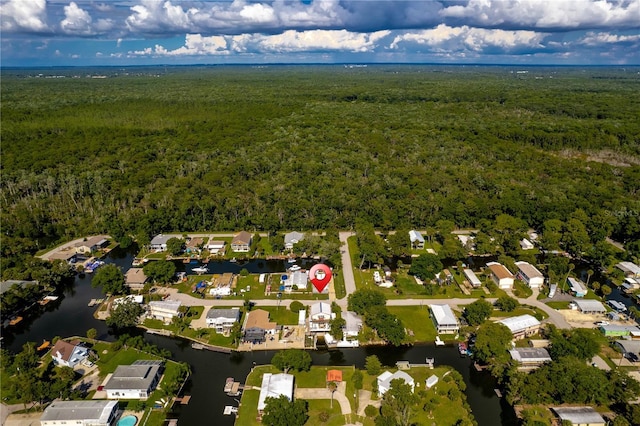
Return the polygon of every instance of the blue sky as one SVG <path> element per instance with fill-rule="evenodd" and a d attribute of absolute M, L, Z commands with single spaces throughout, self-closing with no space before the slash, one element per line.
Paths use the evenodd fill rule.
<path fill-rule="evenodd" d="M 2 66 L 58 66 L 171 64 L 400 62 L 462 64 L 466 63 L 592 65 L 640 65 L 640 0 L 417 0 L 403 1 L 379 0 L 277 0 L 273 1 L 227 0 L 204 1 L 165 0 L 0 0 Z"/>

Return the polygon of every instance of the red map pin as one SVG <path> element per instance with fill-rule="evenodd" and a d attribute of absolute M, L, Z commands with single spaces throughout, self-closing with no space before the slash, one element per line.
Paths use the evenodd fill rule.
<path fill-rule="evenodd" d="M 309 278 L 315 289 L 318 293 L 322 293 L 326 288 L 332 277 L 332 273 L 330 268 L 326 265 L 322 264 L 316 264 L 310 269 L 309 274 Z"/>

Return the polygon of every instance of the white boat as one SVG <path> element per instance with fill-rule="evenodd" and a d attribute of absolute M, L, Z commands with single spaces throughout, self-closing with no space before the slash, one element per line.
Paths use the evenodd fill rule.
<path fill-rule="evenodd" d="M 237 259 L 235 257 L 231 259 L 230 258 L 229 262 L 234 263 L 238 262 L 237 261 Z"/>
<path fill-rule="evenodd" d="M 289 268 L 289 269 L 292 273 L 293 272 L 303 269 L 298 265 L 294 265 Z"/>
<path fill-rule="evenodd" d="M 209 272 L 208 268 L 204 267 L 206 266 L 200 266 L 202 267 L 197 267 L 192 269 L 192 271 L 197 273 L 200 274 Z"/>
<path fill-rule="evenodd" d="M 295 258 L 289 258 L 288 261 L 288 263 L 294 263 L 298 260 Z"/>

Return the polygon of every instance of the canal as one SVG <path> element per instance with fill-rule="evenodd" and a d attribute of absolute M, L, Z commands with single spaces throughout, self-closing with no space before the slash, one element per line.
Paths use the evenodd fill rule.
<path fill-rule="evenodd" d="M 234 377 L 242 382 L 254 364 L 269 364 L 274 352 L 262 351 L 228 354 L 193 350 L 188 341 L 154 335 L 144 335 L 147 341 L 170 351 L 174 360 L 191 364 L 193 374 L 185 389 L 185 393 L 192 396 L 188 405 L 175 407 L 174 414 L 182 425 L 202 424 L 203 418 L 220 425 L 233 425 L 234 416 L 222 416 L 224 405 L 237 405 L 237 401 L 223 393 L 222 388 L 227 377 Z M 512 408 L 494 394 L 494 382 L 487 373 L 476 372 L 469 358 L 460 358 L 456 347 L 436 347 L 432 344 L 409 347 L 370 347 L 312 352 L 314 365 L 354 365 L 360 368 L 364 367 L 366 357 L 373 354 L 377 355 L 384 365 L 393 366 L 398 360 L 406 360 L 415 363 L 424 363 L 426 357 L 435 358 L 435 365 L 448 365 L 459 371 L 465 380 L 467 399 L 479 426 L 512 425 L 516 423 Z M 96 320 L 93 316 L 94 308 L 86 306 L 91 299 L 103 297 L 99 289 L 91 287 L 91 275 L 76 277 L 75 285 L 65 290 L 64 296 L 57 305 L 53 306 L 37 318 L 27 320 L 17 328 L 3 331 L 5 347 L 16 353 L 28 341 L 39 343 L 57 336 L 67 337 L 75 335 L 84 336 L 89 328 L 98 329 L 98 339 L 113 341 L 115 337 L 102 321 Z M 134 252 L 117 249 L 110 252 L 106 262 L 118 264 L 125 272 L 131 265 Z M 247 269 L 257 272 L 278 272 L 272 264 L 265 261 L 253 261 Z M 231 264 L 227 268 L 235 268 L 245 266 Z"/>

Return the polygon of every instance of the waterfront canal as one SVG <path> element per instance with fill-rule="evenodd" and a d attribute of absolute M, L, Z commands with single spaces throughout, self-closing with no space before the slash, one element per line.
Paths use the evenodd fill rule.
<path fill-rule="evenodd" d="M 256 351 L 229 355 L 192 349 L 189 342 L 184 340 L 144 334 L 146 340 L 172 352 L 174 360 L 186 362 L 191 365 L 193 374 L 185 389 L 185 393 L 192 396 L 188 405 L 175 407 L 174 414 L 182 425 L 202 424 L 203 418 L 218 425 L 232 425 L 235 417 L 221 415 L 225 405 L 238 405 L 237 401 L 223 393 L 222 389 L 226 378 L 231 376 L 243 382 L 254 364 L 268 364 L 274 353 L 269 351 Z M 438 347 L 429 344 L 410 347 L 370 347 L 312 352 L 314 365 L 352 365 L 363 368 L 366 356 L 376 354 L 384 365 L 394 366 L 397 360 L 406 360 L 415 363 L 424 363 L 426 357 L 435 358 L 436 365 L 449 365 L 461 373 L 467 385 L 466 393 L 469 404 L 479 426 L 511 425 L 516 424 L 512 409 L 494 393 L 494 382 L 488 374 L 477 372 L 468 358 L 461 358 L 455 346 Z M 67 289 L 61 301 L 38 317 L 27 320 L 17 328 L 3 332 L 5 346 L 12 351 L 19 351 L 24 343 L 30 341 L 39 343 L 57 336 L 67 337 L 75 335 L 84 336 L 89 328 L 97 328 L 99 339 L 111 340 L 115 338 L 103 322 L 93 318 L 94 308 L 86 306 L 91 299 L 103 297 L 99 289 L 91 288 L 91 274 L 76 277 L 75 285 Z M 134 253 L 116 249 L 104 260 L 119 265 L 125 272 L 131 265 Z M 268 272 L 278 272 L 271 263 L 257 264 L 264 261 L 253 261 L 250 271 L 254 268 Z"/>

